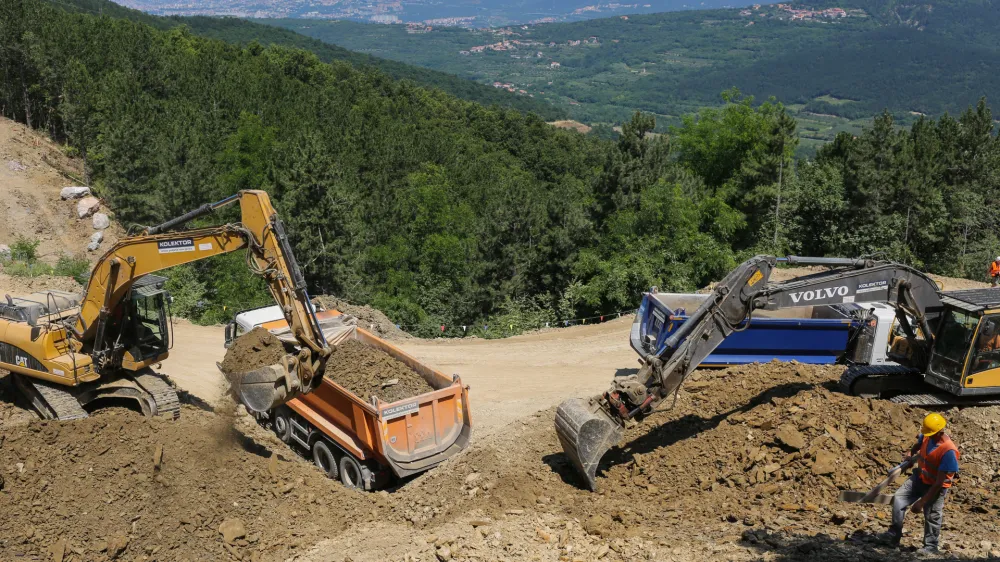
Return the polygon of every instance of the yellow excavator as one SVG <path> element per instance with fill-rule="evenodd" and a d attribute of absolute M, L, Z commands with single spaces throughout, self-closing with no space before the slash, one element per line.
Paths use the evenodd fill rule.
<path fill-rule="evenodd" d="M 172 346 L 171 298 L 165 289 L 165 278 L 151 274 L 168 268 L 243 249 L 247 251 L 247 267 L 263 277 L 299 344 L 297 354 L 285 356 L 281 362 L 229 380 L 235 393 L 250 410 L 266 411 L 316 387 L 320 383 L 330 350 L 310 305 L 306 284 L 292 252 L 284 228 L 265 191 L 246 190 L 120 240 L 96 262 L 83 296 L 57 290 L 16 299 L 8 295 L 0 305 L 0 368 L 10 371 L 15 385 L 44 419 L 80 419 L 109 399 L 136 400 L 144 414 L 178 418 L 181 406 L 176 392 L 152 367 L 166 359 Z M 174 231 L 192 220 L 238 202 L 241 210 L 241 222 L 209 227 Z"/>

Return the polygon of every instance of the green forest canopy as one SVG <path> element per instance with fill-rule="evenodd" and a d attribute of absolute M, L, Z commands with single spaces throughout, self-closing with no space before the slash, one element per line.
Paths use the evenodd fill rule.
<path fill-rule="evenodd" d="M 495 104 L 515 109 L 534 112 L 549 120 L 560 119 L 566 115 L 566 111 L 549 103 L 501 90 L 450 74 L 351 51 L 289 30 L 230 17 L 160 17 L 124 7 L 107 0 L 51 0 L 62 8 L 78 12 L 133 20 L 164 31 L 181 26 L 188 27 L 194 34 L 243 45 L 255 42 L 264 45 L 279 45 L 313 51 L 323 62 L 342 61 L 357 67 L 370 67 L 378 69 L 392 78 L 410 80 L 421 86 L 440 89 L 457 97 L 487 105 Z"/>
<path fill-rule="evenodd" d="M 656 124 L 653 115 L 635 113 L 615 143 L 553 128 L 534 115 L 473 103 L 342 62 L 323 63 L 311 52 L 281 46 L 235 45 L 194 35 L 186 27 L 161 30 L 136 21 L 68 12 L 40 0 L 12 0 L 0 6 L 0 113 L 46 132 L 84 159 L 92 184 L 125 224 L 153 224 L 244 188 L 267 189 L 286 223 L 312 291 L 375 305 L 416 333 L 462 333 L 457 326 L 490 324 L 526 329 L 544 322 L 630 309 L 650 285 L 687 292 L 722 276 L 740 260 L 758 252 L 891 257 L 944 274 L 982 277 L 985 265 L 996 252 L 1000 150 L 985 101 L 956 118 L 921 119 L 910 128 L 896 127 L 890 114 L 880 115 L 859 136 L 841 135 L 810 161 L 794 162 L 795 123 L 778 101 L 759 102 L 727 90 L 723 105 L 689 114 L 667 135 L 650 135 Z M 206 323 L 225 320 L 234 310 L 267 301 L 261 286 L 234 256 L 183 270 L 170 281 L 181 312 Z"/>

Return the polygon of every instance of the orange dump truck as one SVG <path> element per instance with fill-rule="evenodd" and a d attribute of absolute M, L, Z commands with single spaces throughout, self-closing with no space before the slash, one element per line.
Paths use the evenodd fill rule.
<path fill-rule="evenodd" d="M 428 470 L 465 448 L 471 436 L 468 390 L 457 375 L 448 376 L 418 361 L 398 348 L 366 331 L 351 324 L 338 311 L 321 311 L 315 313 L 331 346 L 351 338 L 381 350 L 407 365 L 426 380 L 434 390 L 414 397 L 390 403 L 384 402 L 375 397 L 368 403 L 327 377 L 320 387 L 258 417 L 259 423 L 271 428 L 282 441 L 312 456 L 314 463 L 330 477 L 340 479 L 344 485 L 369 490 L 380 489 L 399 480 Z M 272 306 L 239 313 L 225 331 L 227 348 L 234 338 L 258 326 L 263 327 L 285 341 L 289 329 L 279 308 Z M 335 352 L 329 361 L 337 361 Z"/>

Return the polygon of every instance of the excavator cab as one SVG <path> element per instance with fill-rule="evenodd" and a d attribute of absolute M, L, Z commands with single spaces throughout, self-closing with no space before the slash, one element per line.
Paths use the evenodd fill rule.
<path fill-rule="evenodd" d="M 171 346 L 170 321 L 169 305 L 171 298 L 165 287 L 166 278 L 153 275 L 147 275 L 136 282 L 133 286 L 130 298 L 124 304 L 128 307 L 125 333 L 128 337 L 123 364 L 130 371 L 164 359 Z"/>
<path fill-rule="evenodd" d="M 925 376 L 925 381 L 958 396 L 1000 395 L 1000 291 L 993 289 L 974 289 L 943 293 L 941 300 L 945 308 L 936 336 L 929 364 Z"/>

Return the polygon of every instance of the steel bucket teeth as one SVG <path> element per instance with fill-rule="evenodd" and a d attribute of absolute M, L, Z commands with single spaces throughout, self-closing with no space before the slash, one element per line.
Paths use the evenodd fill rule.
<path fill-rule="evenodd" d="M 596 490 L 596 473 L 600 460 L 608 450 L 622 438 L 623 432 L 622 426 L 610 417 L 598 404 L 577 399 L 570 399 L 563 402 L 557 409 L 555 419 L 555 428 L 565 453 L 592 492 Z"/>

